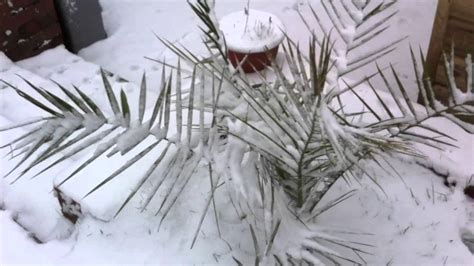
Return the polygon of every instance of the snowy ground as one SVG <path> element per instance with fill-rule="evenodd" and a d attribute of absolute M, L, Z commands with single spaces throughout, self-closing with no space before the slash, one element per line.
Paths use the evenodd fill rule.
<path fill-rule="evenodd" d="M 196 28 L 197 20 L 187 5 L 186 1 L 160 0 L 100 0 L 101 4 L 104 8 L 103 15 L 104 22 L 109 38 L 80 51 L 80 55 L 89 61 L 94 62 L 119 75 L 129 80 L 139 83 L 143 72 L 147 72 L 152 80 L 159 79 L 160 69 L 157 64 L 145 58 L 145 57 L 163 60 L 167 54 L 163 46 L 153 33 L 168 40 L 182 43 L 187 47 L 196 47 L 194 43 L 200 39 L 199 32 Z M 391 28 L 387 34 L 392 38 L 410 36 L 409 40 L 401 44 L 396 52 L 392 53 L 379 62 L 382 66 L 384 62 L 392 62 L 401 71 L 403 79 L 410 80 L 414 79 L 410 60 L 400 60 L 409 57 L 409 46 L 419 47 L 426 52 L 430 39 L 433 21 L 437 4 L 437 0 L 400 0 L 398 7 L 399 13 L 390 25 Z M 311 16 L 305 0 L 252 0 L 250 8 L 263 10 L 277 15 L 283 22 L 288 30 L 287 34 L 296 41 L 306 44 L 308 40 L 308 33 L 295 10 L 300 9 L 304 15 Z M 242 10 L 247 4 L 247 0 L 216 1 L 217 16 L 221 16 L 237 10 Z M 308 1 L 313 3 L 318 1 Z"/>
<path fill-rule="evenodd" d="M 123 214 L 112 220 L 109 214 L 115 211 L 133 179 L 133 173 L 142 169 L 140 164 L 130 170 L 130 174 L 116 181 L 114 194 L 100 192 L 81 202 L 87 214 L 75 227 L 61 217 L 56 199 L 51 192 L 53 184 L 88 154 L 89 150 L 75 156 L 57 168 L 33 180 L 28 177 L 13 185 L 8 184 L 11 179 L 2 179 L 0 190 L 0 264 L 165 264 L 196 264 L 207 263 L 234 264 L 232 256 L 251 264 L 252 244 L 248 231 L 233 214 L 233 209 L 221 208 L 219 215 L 223 234 L 220 239 L 211 215 L 206 218 L 196 245 L 191 251 L 189 247 L 209 190 L 208 178 L 204 166 L 187 187 L 187 198 L 182 198 L 158 233 L 157 227 L 160 217 L 155 215 L 155 208 L 141 213 L 132 206 L 139 206 L 141 200 L 138 196 Z M 460 149 L 448 148 L 443 152 L 427 149 L 423 150 L 437 169 L 459 183 L 455 188 L 446 188 L 443 179 L 412 161 L 393 158 L 392 163 L 404 179 L 382 173 L 375 173 L 388 195 L 384 195 L 369 182 L 354 185 L 358 190 L 354 197 L 320 216 L 319 221 L 322 226 L 349 229 L 362 234 L 347 237 L 372 244 L 371 255 L 365 257 L 369 265 L 473 265 L 474 257 L 462 242 L 461 235 L 474 232 L 474 202 L 466 198 L 462 190 L 470 181 L 473 172 L 474 137 L 441 119 L 432 122 L 436 127 L 449 131 L 458 141 Z M 196 26 L 197 22 L 184 1 L 122 0 L 100 0 L 104 10 L 103 15 L 109 38 L 82 50 L 79 57 L 70 54 L 61 47 L 48 51 L 37 57 L 14 64 L 0 54 L 0 78 L 29 91 L 28 87 L 14 74 L 19 74 L 36 84 L 53 91 L 59 90 L 48 80 L 53 79 L 67 86 L 74 83 L 105 107 L 106 102 L 98 72 L 99 65 L 130 82 L 115 78 L 115 85 L 137 97 L 137 88 L 144 70 L 150 75 L 149 84 L 159 85 L 160 66 L 143 57 L 162 58 L 169 54 L 152 33 L 174 41 L 180 41 L 191 47 L 199 40 Z M 410 35 L 409 43 L 427 49 L 436 0 L 401 0 L 400 15 L 392 25 L 394 34 Z M 252 8 L 264 10 L 278 15 L 286 25 L 290 36 L 302 42 L 307 42 L 306 33 L 295 11 L 296 6 L 304 6 L 304 1 L 290 0 L 286 1 L 252 0 Z M 9 89 L 0 86 L 0 127 L 41 115 L 36 108 L 27 105 Z M 114 157 L 110 159 L 102 159 L 79 177 L 83 180 L 93 180 L 104 176 L 112 170 L 104 166 L 117 165 L 127 159 Z M 399 50 L 388 58 L 411 79 L 410 60 L 399 60 L 408 56 L 408 43 L 404 43 Z M 220 15 L 242 8 L 247 1 L 218 1 L 217 11 Z M 325 200 L 328 201 L 351 189 L 341 181 Z M 78 193 L 72 197 L 80 200 L 89 187 L 78 187 L 80 183 L 72 182 L 67 189 Z M 3 157 L 8 151 L 2 150 L 0 165 L 2 177 L 14 163 Z M 21 134 L 21 130 L 0 133 L 0 143 L 5 143 Z M 241 243 L 241 251 L 230 251 L 226 242 Z M 220 204 L 230 204 L 224 197 Z M 157 92 L 153 87 L 150 98 Z M 366 90 L 363 95 L 370 96 Z"/>

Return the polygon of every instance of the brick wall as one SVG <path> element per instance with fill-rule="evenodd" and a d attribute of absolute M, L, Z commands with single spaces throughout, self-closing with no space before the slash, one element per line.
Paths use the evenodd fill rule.
<path fill-rule="evenodd" d="M 4 52 L 11 60 L 16 61 L 36 55 L 47 49 L 51 48 L 63 43 L 60 24 L 59 24 L 53 0 L 0 0 L 0 51 Z"/>

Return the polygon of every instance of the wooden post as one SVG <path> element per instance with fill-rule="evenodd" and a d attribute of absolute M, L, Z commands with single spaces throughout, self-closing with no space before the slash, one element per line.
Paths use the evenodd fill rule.
<path fill-rule="evenodd" d="M 434 23 L 429 47 L 427 56 L 426 61 L 425 75 L 432 77 L 436 77 L 436 71 L 440 61 L 443 50 L 444 42 L 444 37 L 447 29 L 449 16 L 451 5 L 453 0 L 439 0 Z"/>
<path fill-rule="evenodd" d="M 426 60 L 425 75 L 430 77 L 433 82 L 436 98 L 442 102 L 447 103 L 450 94 L 447 88 L 447 79 L 444 67 L 443 52 L 450 52 L 454 44 L 454 58 L 455 66 L 454 73 L 458 88 L 465 91 L 467 87 L 465 59 L 466 55 L 474 53 L 474 1 L 470 0 L 439 0 L 429 48 Z M 421 102 L 421 97 L 418 101 Z"/>

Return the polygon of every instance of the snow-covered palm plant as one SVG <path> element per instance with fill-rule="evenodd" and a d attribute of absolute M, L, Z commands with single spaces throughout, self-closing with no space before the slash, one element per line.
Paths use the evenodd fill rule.
<path fill-rule="evenodd" d="M 264 170 L 277 180 L 300 211 L 312 211 L 321 198 L 339 177 L 348 176 L 355 170 L 365 172 L 361 161 L 369 158 L 374 161 L 380 156 L 393 152 L 419 156 L 410 146 L 408 140 L 436 147 L 440 144 L 452 145 L 440 138 L 449 136 L 427 125 L 425 121 L 437 116 L 444 116 L 472 134 L 473 127 L 459 119 L 457 115 L 470 115 L 473 107 L 469 105 L 472 92 L 462 93 L 451 78 L 449 88 L 453 97 L 447 107 L 435 100 L 430 78 L 423 77 L 413 50 L 411 54 L 419 91 L 424 101 L 424 110 L 419 110 L 410 100 L 404 85 L 393 66 L 388 67 L 398 86 L 391 86 L 387 74 L 377 65 L 377 73 L 383 80 L 390 94 L 390 99 L 384 99 L 372 85 L 368 76 L 361 79 L 370 87 L 382 110 L 362 98 L 354 87 L 343 80 L 346 73 L 339 67 L 340 54 L 334 57 L 335 43 L 342 40 L 348 53 L 371 41 L 388 28 L 383 25 L 397 13 L 393 8 L 396 1 L 387 2 L 382 1 L 370 9 L 368 1 L 353 1 L 353 10 L 343 1 L 321 1 L 323 13 L 330 17 L 335 28 L 349 27 L 340 13 L 345 11 L 354 24 L 355 29 L 366 29 L 359 33 L 354 32 L 356 40 L 363 39 L 354 47 L 353 40 L 345 39 L 344 29 L 338 29 L 340 39 L 332 41 L 329 35 L 319 39 L 312 31 L 308 57 L 289 37 L 283 52 L 288 71 L 275 64 L 268 68 L 270 75 L 260 77 L 257 82 L 250 82 L 245 75 L 236 75 L 240 69 L 232 70 L 227 68 L 226 60 L 217 53 L 211 53 L 211 58 L 199 60 L 192 54 L 188 54 L 170 43 L 164 43 L 183 59 L 192 64 L 198 64 L 202 70 L 221 82 L 227 83 L 226 90 L 233 90 L 240 100 L 237 111 L 232 110 L 233 106 L 218 106 L 226 116 L 244 126 L 246 134 L 230 131 L 231 135 L 245 142 L 263 158 Z M 354 70 L 361 68 L 393 50 L 402 37 L 378 49 L 368 51 L 362 58 L 349 60 L 349 65 L 355 65 Z M 351 94 L 364 106 L 364 113 L 348 113 L 339 99 L 345 94 Z M 454 77 L 452 54 L 450 60 L 445 55 L 445 64 L 448 76 Z M 352 118 L 370 115 L 375 121 L 371 123 L 356 121 Z M 323 32 L 327 32 L 316 11 L 310 6 L 311 11 Z M 216 39 L 212 46 L 208 44 L 209 51 L 226 41 Z M 472 63 L 469 56 L 467 61 L 469 76 L 472 76 Z M 435 134 L 435 137 L 416 131 L 416 128 Z M 368 22 L 375 16 L 382 13 L 386 15 L 377 17 L 375 22 Z M 213 62 L 206 65 L 199 65 L 202 61 Z M 339 11 L 335 2 L 343 6 Z M 308 22 L 301 16 L 304 22 L 308 27 Z M 248 106 L 242 109 L 242 103 Z M 468 81 L 470 88 L 473 83 Z M 275 77 L 273 81 L 268 76 Z"/>
<path fill-rule="evenodd" d="M 473 85 L 472 60 L 468 56 L 468 93 L 461 93 L 455 85 L 452 57 L 445 60 L 452 97 L 447 107 L 435 100 L 429 78 L 422 75 L 413 51 L 412 59 L 423 103 L 422 109 L 410 101 L 405 88 L 394 68 L 388 67 L 397 86 L 390 85 L 388 74 L 379 68 L 377 73 L 385 83 L 391 97 L 382 96 L 366 76 L 351 85 L 343 79 L 346 74 L 362 68 L 393 50 L 400 39 L 351 59 L 348 54 L 370 42 L 387 28 L 387 21 L 395 15 L 394 2 L 382 1 L 371 9 L 368 1 L 321 1 L 323 9 L 309 9 L 325 35 L 317 37 L 306 18 L 302 17 L 311 37 L 307 53 L 288 37 L 283 50 L 284 68 L 276 63 L 268 68 L 267 74 L 252 81 L 238 68 L 233 68 L 227 61 L 225 42 L 215 18 L 213 1 L 200 0 L 191 7 L 204 23 L 205 45 L 209 51 L 209 56 L 202 57 L 167 41 L 162 42 L 182 60 L 168 77 L 163 73 L 159 97 L 154 100 L 153 112 L 145 114 L 147 85 L 143 79 L 137 111 L 131 111 L 126 93 L 120 92 L 120 105 L 107 78 L 103 75 L 105 90 L 113 113 L 110 117 L 79 89 L 74 93 L 61 87 L 70 103 L 51 93 L 29 84 L 43 99 L 38 99 L 12 86 L 25 99 L 50 113 L 51 117 L 18 126 L 41 124 L 5 146 L 23 151 L 23 157 L 10 174 L 26 163 L 18 178 L 63 152 L 62 156 L 40 170 L 40 174 L 90 146 L 97 145 L 95 153 L 58 185 L 62 185 L 106 152 L 111 156 L 117 153 L 126 154 L 151 139 L 151 144 L 141 147 L 134 157 L 96 185 L 86 196 L 104 186 L 163 143 L 167 143 L 154 162 L 137 181 L 118 213 L 142 187 L 162 162 L 167 161 L 162 179 L 173 179 L 159 208 L 164 219 L 201 162 L 210 169 L 212 189 L 195 237 L 213 199 L 220 180 L 225 179 L 232 201 L 246 207 L 246 217 L 255 249 L 256 262 L 279 263 L 315 263 L 324 262 L 337 264 L 341 260 L 356 262 L 352 257 L 339 254 L 336 249 L 350 249 L 358 256 L 365 252 L 354 244 L 334 237 L 314 228 L 314 218 L 327 209 L 350 197 L 351 191 L 325 206 L 318 205 L 323 197 L 337 181 L 367 176 L 378 184 L 366 166 L 372 162 L 380 166 L 390 154 L 420 156 L 409 144 L 418 143 L 434 146 L 451 144 L 444 140 L 450 136 L 429 126 L 424 122 L 433 117 L 444 116 L 473 134 L 473 126 L 458 119 L 456 115 L 472 115 Z M 367 82 L 378 102 L 374 105 L 360 96 L 355 86 Z M 358 112 L 348 111 L 340 99 L 348 94 L 360 101 L 364 109 Z M 182 66 L 184 62 L 192 70 L 190 88 L 182 88 Z M 322 14 L 329 17 L 339 37 L 330 38 L 331 33 L 321 21 Z M 150 203 L 163 182 L 157 182 L 145 200 L 144 208 Z M 171 134 L 172 104 L 176 114 L 176 131 Z M 211 112 L 212 121 L 205 121 L 205 112 Z M 198 126 L 193 118 L 194 111 L 199 115 Z"/>
<path fill-rule="evenodd" d="M 361 12 L 368 8 L 368 2 L 353 2 L 361 18 L 357 20 L 344 1 L 340 2 L 356 23 L 355 29 L 366 27 L 365 31 L 357 35 L 354 30 L 356 45 L 338 30 L 347 50 L 341 58 L 341 50 L 336 50 L 328 32 L 324 38 L 317 38 L 311 31 L 312 39 L 309 45 L 309 55 L 305 54 L 298 44 L 289 39 L 283 51 L 286 70 L 274 63 L 260 79 L 250 81 L 239 69 L 230 69 L 220 54 L 212 51 L 224 40 L 215 40 L 207 46 L 211 54 L 211 58 L 201 58 L 170 43 L 164 43 L 181 58 L 192 65 L 196 65 L 214 80 L 220 81 L 219 91 L 224 90 L 235 97 L 231 102 L 239 104 L 217 103 L 221 116 L 220 129 L 228 134 L 228 157 L 219 152 L 214 156 L 215 170 L 224 169 L 220 174 L 229 176 L 231 180 L 242 180 L 234 183 L 247 206 L 252 204 L 273 214 L 270 220 L 288 223 L 292 221 L 281 212 L 277 215 L 273 210 L 274 203 L 290 207 L 290 213 L 305 221 L 310 221 L 324 211 L 349 197 L 350 193 L 344 194 L 327 206 L 317 206 L 321 199 L 338 180 L 366 176 L 377 184 L 376 178 L 371 176 L 367 165 L 373 162 L 384 170 L 391 167 L 387 157 L 397 153 L 422 158 L 421 154 L 412 148 L 412 144 L 419 143 L 439 148 L 443 145 L 451 145 L 449 135 L 428 125 L 426 121 L 434 117 L 443 116 L 473 134 L 473 126 L 458 119 L 457 115 L 472 115 L 472 81 L 468 93 L 461 93 L 453 82 L 449 87 L 454 99 L 446 106 L 436 102 L 429 77 L 423 77 L 414 53 L 411 54 L 419 91 L 424 100 L 422 108 L 410 101 L 405 86 L 392 65 L 388 68 L 396 86 L 390 85 L 389 76 L 377 64 L 377 72 L 351 85 L 344 80 L 346 74 L 364 67 L 393 50 L 402 39 L 398 39 L 353 60 L 346 60 L 348 53 L 366 44 L 388 28 L 383 26 L 398 11 L 388 12 L 395 2 L 381 2 L 364 16 Z M 327 250 L 323 251 L 313 247 L 324 241 L 317 235 L 309 239 L 302 236 L 301 253 L 284 254 L 283 258 L 308 262 L 316 254 L 327 259 L 347 259 Z M 362 112 L 350 112 L 340 100 L 347 94 L 363 106 Z M 370 78 L 375 75 L 380 75 L 390 94 L 388 98 L 372 86 Z M 363 83 L 367 84 L 377 102 L 370 102 L 361 97 L 356 87 Z M 327 16 L 331 16 L 328 5 L 332 7 L 333 12 L 339 14 L 333 1 L 321 1 Z M 262 231 L 273 237 L 276 229 L 274 223 L 270 222 Z M 453 61 L 447 58 L 445 62 L 448 75 L 454 78 Z M 383 12 L 387 13 L 377 22 L 368 23 L 372 17 Z M 243 168 L 255 168 L 255 179 L 249 183 L 251 174 Z M 468 75 L 472 80 L 472 61 L 468 58 Z M 258 247 L 257 235 L 252 228 L 252 238 Z M 261 195 L 259 200 L 251 199 L 254 192 Z M 256 216 L 260 212 L 249 208 L 249 212 Z M 311 9 L 315 18 L 319 21 L 318 13 Z M 265 243 L 272 243 L 274 238 L 266 238 Z M 276 261 L 284 260 L 280 255 L 276 255 Z M 338 14 L 339 23 L 333 18 L 333 24 L 342 23 Z M 268 244 L 258 250 L 268 250 Z M 349 66 L 341 65 L 340 60 Z M 218 166 L 223 159 L 224 165 Z M 338 56 L 332 56 L 334 50 Z"/>

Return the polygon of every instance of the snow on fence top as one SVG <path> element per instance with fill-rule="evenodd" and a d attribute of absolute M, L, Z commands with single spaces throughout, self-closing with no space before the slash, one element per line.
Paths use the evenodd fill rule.
<path fill-rule="evenodd" d="M 283 41 L 285 28 L 282 22 L 274 15 L 266 12 L 250 9 L 247 11 L 240 11 L 229 14 L 223 17 L 220 22 L 220 28 L 225 37 L 228 49 L 236 52 L 245 53 L 253 53 L 262 52 L 275 47 Z"/>

